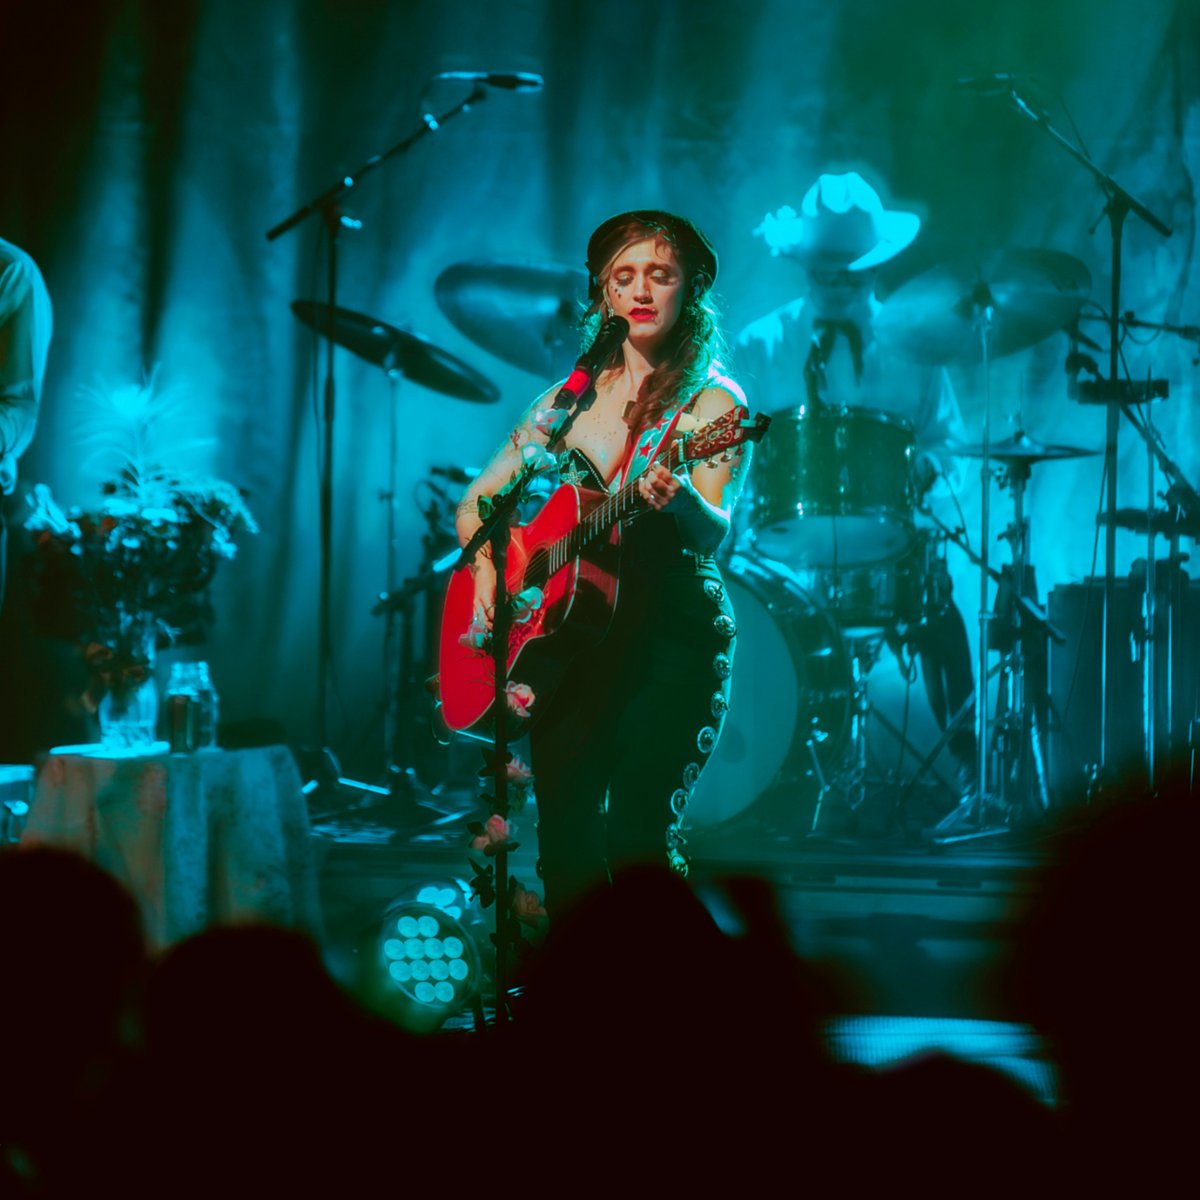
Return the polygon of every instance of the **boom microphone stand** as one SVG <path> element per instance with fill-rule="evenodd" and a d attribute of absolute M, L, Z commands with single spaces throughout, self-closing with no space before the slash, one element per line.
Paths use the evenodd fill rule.
<path fill-rule="evenodd" d="M 333 441 L 336 405 L 334 329 L 337 309 L 339 235 L 343 228 L 361 228 L 361 223 L 341 212 L 341 201 L 365 176 L 391 158 L 406 151 L 451 118 L 465 112 L 486 98 L 486 90 L 478 82 L 467 98 L 437 118 L 424 113 L 419 128 L 383 152 L 372 157 L 270 229 L 265 235 L 268 241 L 275 240 L 314 214 L 321 215 L 327 234 L 328 321 L 321 436 L 322 446 L 319 491 L 319 605 L 317 658 L 318 668 L 316 726 L 323 771 L 333 777 L 325 782 L 336 782 L 341 772 L 328 740 L 328 692 L 332 656 L 331 615 L 332 507 Z"/>
<path fill-rule="evenodd" d="M 1106 516 L 1101 723 L 1101 746 L 1102 766 L 1111 767 L 1113 734 L 1117 719 L 1116 695 L 1109 679 L 1119 651 L 1119 634 L 1115 617 L 1116 515 L 1117 503 L 1117 456 L 1120 409 L 1131 397 L 1131 390 L 1119 376 L 1120 326 L 1120 296 L 1122 273 L 1122 242 L 1124 222 L 1130 211 L 1165 238 L 1172 236 L 1172 229 L 1111 177 L 1083 151 L 1052 126 L 1045 111 L 1019 94 L 1014 77 L 1007 78 L 1007 96 L 1016 111 L 1039 126 L 1048 136 L 1092 174 L 1106 199 L 1103 215 L 1108 219 L 1111 236 L 1111 289 L 1108 319 L 1110 340 L 1108 379 L 1099 380 L 1091 392 L 1095 400 L 1106 404 L 1105 478 L 1106 482 L 1105 512 Z"/>

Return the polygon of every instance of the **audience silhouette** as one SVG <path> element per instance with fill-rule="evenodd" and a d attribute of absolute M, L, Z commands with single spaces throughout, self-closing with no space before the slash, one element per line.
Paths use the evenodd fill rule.
<path fill-rule="evenodd" d="M 633 867 L 559 917 L 518 981 L 508 1026 L 418 1037 L 375 1013 L 328 974 L 319 947 L 299 933 L 260 926 L 214 928 L 147 960 L 134 901 L 100 868 L 64 852 L 44 849 L 0 852 L 0 901 L 7 918 L 5 983 L 0 990 L 6 1049 L 0 1100 L 0 1193 L 31 1197 L 69 1195 L 111 1186 L 129 1195 L 216 1188 L 235 1194 L 257 1186 L 348 1189 L 384 1182 L 452 1185 L 495 1170 L 516 1177 L 549 1169 L 557 1188 L 827 1180 L 852 1189 L 909 1181 L 931 1192 L 1045 1186 L 1048 1180 L 1168 1180 L 1181 1169 L 1196 1053 L 1192 1016 L 1190 865 L 1197 823 L 1193 798 L 1182 783 L 1100 814 L 1067 841 L 1018 942 L 1010 1003 L 1046 1037 L 1059 1072 L 1059 1100 L 1052 1111 L 1006 1075 L 939 1054 L 872 1071 L 832 1060 L 826 1030 L 845 1002 L 825 975 L 796 955 L 772 888 L 759 878 L 732 878 L 697 889 L 664 869 Z"/>

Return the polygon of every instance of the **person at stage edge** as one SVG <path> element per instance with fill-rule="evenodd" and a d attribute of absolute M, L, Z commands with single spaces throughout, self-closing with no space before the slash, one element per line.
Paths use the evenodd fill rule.
<path fill-rule="evenodd" d="M 787 206 L 767 215 L 756 230 L 771 250 L 800 264 L 807 292 L 748 324 L 736 338 L 734 358 L 739 372 L 756 394 L 773 398 L 768 411 L 795 415 L 801 407 L 865 408 L 907 420 L 915 433 L 911 491 L 918 500 L 959 490 L 964 472 L 957 460 L 942 461 L 931 446 L 967 440 L 952 384 L 944 368 L 917 365 L 876 338 L 876 322 L 883 306 L 874 294 L 878 269 L 915 241 L 921 221 L 915 213 L 887 210 L 877 192 L 859 173 L 821 174 L 804 195 L 798 212 Z M 943 563 L 937 562 L 939 599 L 905 635 L 917 654 L 931 709 L 943 733 L 954 713 L 963 714 L 947 743 L 956 764 L 955 787 L 960 801 L 972 797 L 977 772 L 973 718 L 974 683 L 969 645 L 962 615 L 951 597 Z M 871 471 L 871 463 L 850 463 L 851 469 Z"/>
<path fill-rule="evenodd" d="M 0 237 L 0 496 L 9 497 L 17 486 L 17 461 L 31 443 L 37 424 L 47 356 L 52 332 L 52 307 L 43 276 L 30 254 Z M 0 607 L 4 598 L 7 530 L 3 507 L 0 501 Z"/>
<path fill-rule="evenodd" d="M 628 338 L 605 359 L 565 438 L 545 431 L 545 415 L 559 384 L 530 404 L 508 439 L 467 490 L 458 511 L 457 533 L 464 544 L 479 527 L 477 497 L 495 493 L 521 464 L 522 449 L 537 443 L 555 455 L 561 481 L 612 491 L 634 477 L 646 509 L 621 530 L 619 596 L 612 626 L 596 648 L 578 657 L 531 731 L 531 759 L 538 809 L 539 870 L 552 919 L 624 866 L 659 863 L 685 873 L 683 820 L 689 798 L 716 745 L 728 710 L 735 635 L 734 615 L 714 555 L 730 528 L 731 514 L 749 463 L 749 449 L 672 474 L 653 459 L 674 435 L 701 427 L 747 401 L 720 361 L 722 337 L 712 295 L 719 259 L 709 239 L 689 220 L 658 209 L 617 214 L 599 226 L 588 242 L 589 305 L 583 317 L 584 345 L 590 345 L 605 320 L 614 315 L 629 321 Z M 490 621 L 496 570 L 482 553 L 473 564 L 476 608 Z"/>

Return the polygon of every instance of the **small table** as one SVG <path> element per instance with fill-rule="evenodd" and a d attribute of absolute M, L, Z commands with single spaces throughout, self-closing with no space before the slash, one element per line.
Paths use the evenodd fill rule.
<path fill-rule="evenodd" d="M 320 939 L 321 927 L 317 874 L 304 797 L 296 764 L 285 746 L 232 751 L 204 750 L 191 754 L 169 754 L 161 742 L 143 756 L 107 756 L 101 747 L 67 747 L 49 754 L 40 766 L 21 845 L 51 845 L 75 851 L 95 861 L 125 885 L 139 902 L 149 943 L 159 949 L 218 923 L 259 920 L 300 929 Z"/>

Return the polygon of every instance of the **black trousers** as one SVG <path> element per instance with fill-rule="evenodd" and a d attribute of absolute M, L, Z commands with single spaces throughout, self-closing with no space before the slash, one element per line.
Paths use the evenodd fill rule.
<path fill-rule="evenodd" d="M 577 660 L 531 736 L 531 753 L 539 815 L 539 863 L 549 912 L 560 914 L 585 893 L 606 883 L 612 872 L 633 864 L 660 863 L 686 873 L 682 824 L 688 798 L 717 741 L 728 708 L 735 628 L 731 606 L 714 560 L 685 553 L 664 538 L 628 538 L 636 544 L 624 549 L 616 618 L 605 640 Z"/>

